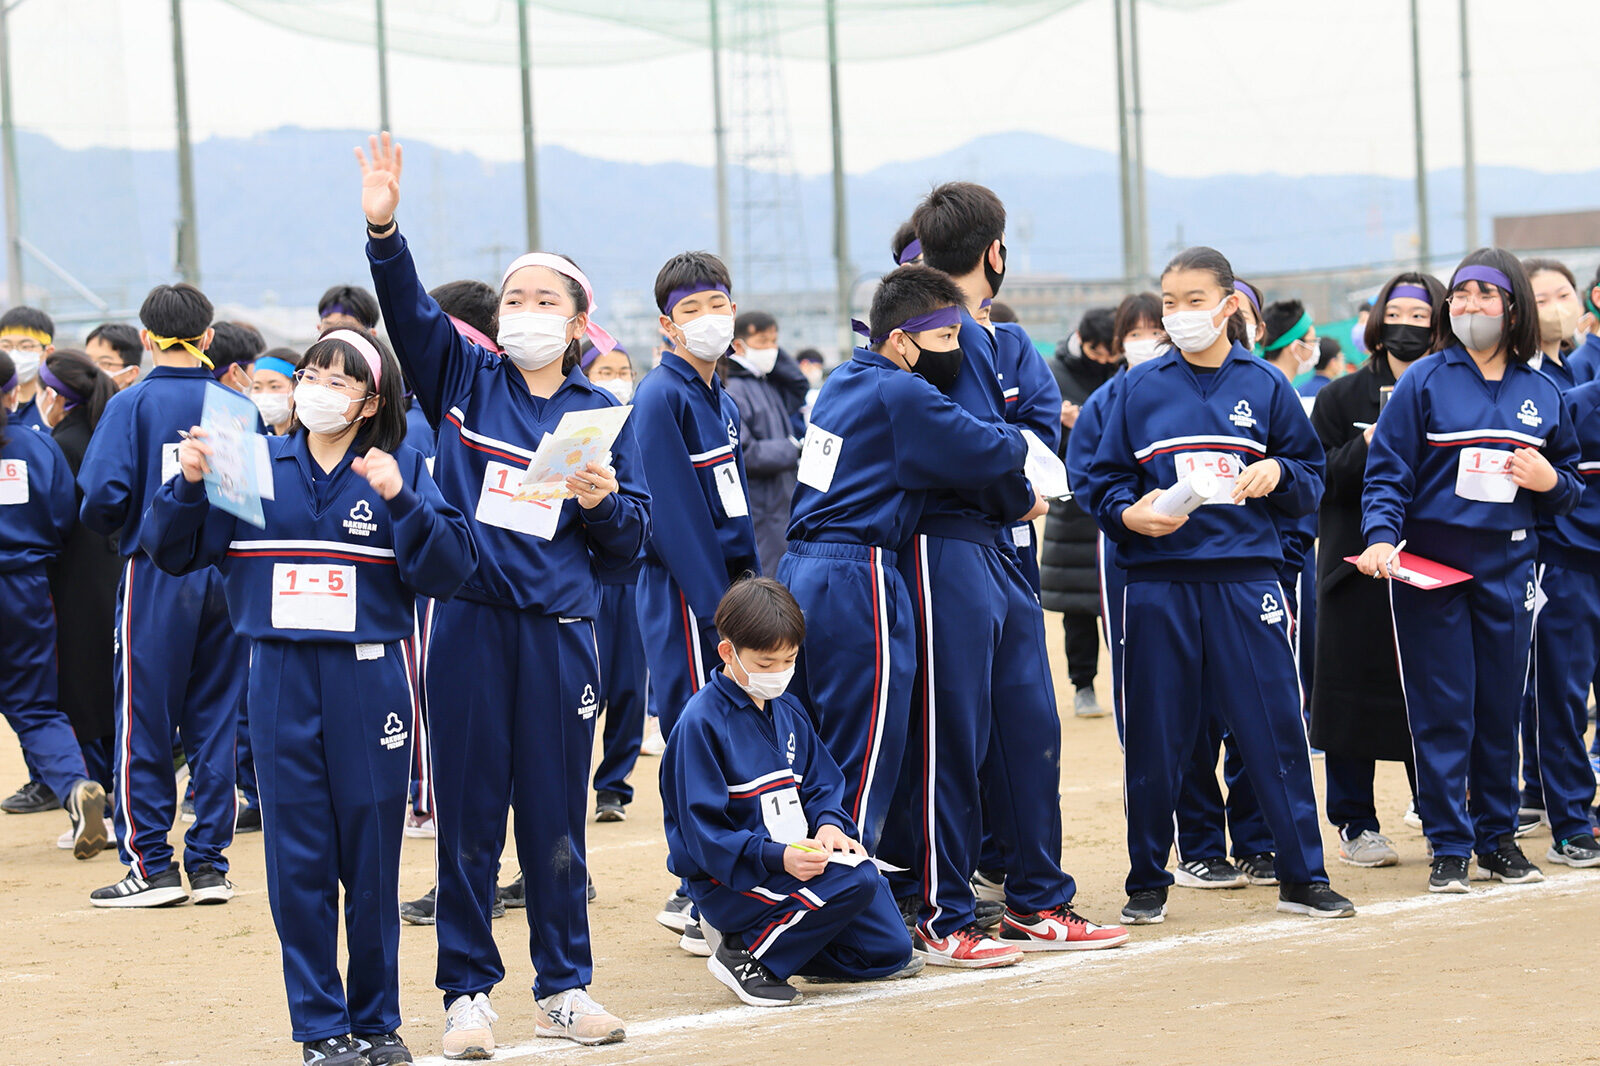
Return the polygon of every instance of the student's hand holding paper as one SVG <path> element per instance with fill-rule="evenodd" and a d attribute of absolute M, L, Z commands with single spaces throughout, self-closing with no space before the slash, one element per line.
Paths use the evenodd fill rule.
<path fill-rule="evenodd" d="M 1276 489 L 1281 479 L 1281 465 L 1274 459 L 1267 458 L 1248 465 L 1237 479 L 1232 496 L 1233 502 L 1240 503 L 1247 499 L 1264 497 Z"/>
<path fill-rule="evenodd" d="M 1134 504 L 1123 510 L 1120 516 L 1124 526 L 1131 532 L 1146 536 L 1155 537 L 1165 536 L 1182 527 L 1188 520 L 1188 515 L 1172 516 L 1161 514 L 1153 509 L 1153 503 L 1162 495 L 1163 489 L 1155 489 Z"/>
<path fill-rule="evenodd" d="M 200 426 L 193 426 L 179 446 L 178 457 L 184 479 L 190 483 L 199 483 L 205 474 L 211 472 L 210 464 L 206 458 L 212 454 L 212 448 L 202 440 L 208 435 Z"/>
<path fill-rule="evenodd" d="M 852 854 L 866 855 L 866 850 L 860 843 L 852 839 L 836 826 L 828 825 L 822 827 L 816 832 L 815 837 L 819 845 L 829 852 L 840 851 Z"/>
<path fill-rule="evenodd" d="M 405 485 L 396 460 L 390 454 L 373 447 L 364 456 L 353 459 L 351 466 L 353 471 L 360 476 L 364 476 L 384 500 L 392 500 Z"/>
<path fill-rule="evenodd" d="M 1510 462 L 1510 472 L 1513 483 L 1522 488 L 1537 492 L 1546 492 L 1557 486 L 1558 478 L 1552 465 L 1539 450 L 1529 447 L 1513 451 Z"/>
<path fill-rule="evenodd" d="M 1397 555 L 1395 545 L 1383 541 L 1371 545 L 1363 552 L 1356 564 L 1359 571 L 1368 576 L 1381 579 L 1389 577 L 1388 566 L 1391 559 Z"/>
<path fill-rule="evenodd" d="M 607 496 L 618 490 L 619 486 L 613 471 L 599 462 L 590 461 L 583 470 L 567 477 L 566 488 L 573 493 L 582 508 L 586 510 L 596 507 Z"/>

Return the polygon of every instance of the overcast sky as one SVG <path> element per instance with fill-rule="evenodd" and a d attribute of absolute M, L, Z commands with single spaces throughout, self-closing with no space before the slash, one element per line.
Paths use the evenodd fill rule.
<path fill-rule="evenodd" d="M 1412 171 L 1408 0 L 1235 0 L 1188 12 L 1141 4 L 1147 165 L 1170 174 L 1353 172 L 1405 175 Z M 936 154 L 989 131 L 1029 130 L 1109 151 L 1117 148 L 1110 0 L 1090 0 L 1008 37 L 933 55 L 886 39 L 882 61 L 850 63 L 842 72 L 845 160 L 850 171 Z M 26 0 L 9 16 L 17 123 L 66 143 L 163 147 L 173 143 L 169 0 Z M 1555 171 L 1600 169 L 1600 0 L 1471 0 L 1477 161 Z M 193 136 L 242 136 L 283 125 L 329 128 L 375 127 L 378 113 L 373 49 L 280 30 L 217 0 L 184 0 Z M 538 70 L 535 87 L 539 141 L 621 161 L 712 161 L 709 54 L 680 51 L 666 58 L 606 66 L 546 65 Z M 391 61 L 391 115 L 400 134 L 501 160 L 520 156 L 520 114 L 515 68 L 395 55 Z M 1462 144 L 1457 0 L 1420 0 L 1429 167 L 1459 164 Z M 780 62 L 794 166 L 805 174 L 830 167 L 826 67 L 813 60 Z M 535 53 L 605 56 L 607 35 L 625 31 L 535 11 Z M 938 28 L 932 15 L 919 20 L 920 41 Z"/>

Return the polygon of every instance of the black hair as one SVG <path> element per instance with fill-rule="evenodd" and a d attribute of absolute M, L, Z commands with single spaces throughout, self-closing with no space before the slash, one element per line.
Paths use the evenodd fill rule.
<path fill-rule="evenodd" d="M 445 283 L 430 290 L 429 294 L 446 314 L 461 320 L 491 338 L 496 337 L 500 296 L 492 286 L 477 280 L 465 279 Z"/>
<path fill-rule="evenodd" d="M 187 282 L 174 285 L 159 285 L 150 290 L 139 311 L 139 317 L 144 328 L 153 334 L 181 340 L 199 339 L 212 324 L 214 309 L 210 300 L 196 287 Z"/>
<path fill-rule="evenodd" d="M 378 323 L 380 315 L 379 305 L 374 295 L 363 287 L 351 285 L 335 285 L 326 290 L 318 300 L 317 309 L 319 319 L 327 316 L 332 305 L 339 305 L 343 312 L 356 320 L 369 331 L 374 329 Z"/>
<path fill-rule="evenodd" d="M 44 366 L 65 385 L 83 397 L 82 406 L 86 413 L 91 431 L 96 427 L 107 403 L 118 390 L 115 382 L 95 365 L 86 352 L 74 349 L 59 349 L 44 359 Z"/>
<path fill-rule="evenodd" d="M 1095 308 L 1086 312 L 1081 318 L 1076 330 L 1081 344 L 1086 345 L 1093 344 L 1101 346 L 1110 351 L 1115 333 L 1115 315 L 1111 308 Z"/>
<path fill-rule="evenodd" d="M 917 237 L 916 231 L 912 222 L 908 219 L 897 228 L 891 240 L 891 250 L 894 262 L 896 266 L 900 265 L 900 260 L 904 251 Z"/>
<path fill-rule="evenodd" d="M 1569 267 L 1560 261 L 1552 258 L 1533 257 L 1523 260 L 1524 271 L 1530 280 L 1535 274 L 1545 272 L 1552 272 L 1562 274 L 1577 293 L 1578 287 L 1575 277 Z"/>
<path fill-rule="evenodd" d="M 1018 323 L 1017 312 L 1008 304 L 994 299 L 990 306 L 990 323 Z"/>
<path fill-rule="evenodd" d="M 745 577 L 735 582 L 725 593 L 714 614 L 713 622 L 720 638 L 729 642 L 736 648 L 759 652 L 770 652 L 800 647 L 804 641 L 806 628 L 803 612 L 787 587 L 774 579 L 762 577 Z"/>
<path fill-rule="evenodd" d="M 924 264 L 957 276 L 967 274 L 980 266 L 990 246 L 1004 235 L 1006 220 L 1005 208 L 999 198 L 987 188 L 973 182 L 947 182 L 934 188 L 915 210 L 911 219 L 917 236 L 922 243 Z"/>
<path fill-rule="evenodd" d="M 1298 298 L 1269 302 L 1263 309 L 1261 318 L 1265 326 L 1265 332 L 1262 342 L 1264 348 L 1278 341 L 1296 325 L 1307 312 L 1303 304 Z M 1280 356 L 1285 348 L 1281 348 L 1274 351 L 1266 351 L 1265 356 L 1270 360 Z"/>
<path fill-rule="evenodd" d="M 576 279 L 561 272 L 552 270 L 561 281 L 568 295 L 573 301 L 577 313 L 587 313 L 590 309 L 590 301 L 582 286 Z M 582 346 L 585 335 L 581 333 L 570 342 L 565 350 L 561 367 L 563 374 L 567 374 L 580 365 L 582 353 Z M 581 273 L 581 268 L 571 257 L 561 253 L 552 253 L 565 260 Z M 497 303 L 504 300 L 505 290 L 504 283 L 497 299 Z M 508 275 L 506 282 L 510 280 Z"/>
<path fill-rule="evenodd" d="M 1155 293 L 1146 291 L 1129 295 L 1120 303 L 1115 312 L 1111 349 L 1114 354 L 1120 356 L 1124 353 L 1124 344 L 1127 334 L 1140 327 L 1162 328 L 1163 308 L 1160 296 Z"/>
<path fill-rule="evenodd" d="M 7 387 L 16 374 L 15 364 L 8 352 L 0 349 L 0 391 L 0 398 L 10 391 Z M 9 412 L 3 403 L 0 403 L 0 448 L 9 442 L 9 437 L 6 431 L 9 417 Z"/>
<path fill-rule="evenodd" d="M 1387 354 L 1383 348 L 1382 337 L 1386 305 L 1392 297 L 1392 290 L 1399 285 L 1406 284 L 1425 288 L 1430 296 L 1429 302 L 1432 308 L 1432 322 L 1437 322 L 1446 311 L 1445 306 L 1446 292 L 1443 284 L 1433 275 L 1421 272 L 1407 271 L 1394 276 L 1383 286 L 1369 308 L 1371 312 L 1363 332 L 1363 340 L 1367 351 L 1376 354 Z"/>
<path fill-rule="evenodd" d="M 796 363 L 811 361 L 825 364 L 825 360 L 821 352 L 814 348 L 806 348 L 797 353 L 795 357 Z"/>
<path fill-rule="evenodd" d="M 1318 340 L 1319 354 L 1315 369 L 1319 371 L 1326 369 L 1334 360 L 1342 355 L 1342 347 L 1338 340 L 1331 337 L 1323 336 Z"/>
<path fill-rule="evenodd" d="M 265 351 L 267 346 L 263 337 L 255 327 L 241 322 L 223 321 L 214 324 L 212 345 L 205 350 L 212 361 L 214 371 L 220 371 L 231 365 L 251 363 Z"/>
<path fill-rule="evenodd" d="M 883 277 L 874 293 L 869 318 L 873 337 L 884 336 L 908 320 L 946 307 L 963 305 L 964 297 L 962 291 L 948 275 L 931 267 L 909 264 L 892 271 Z M 874 350 L 881 346 L 880 342 L 873 345 Z"/>
<path fill-rule="evenodd" d="M 101 340 L 114 349 L 126 367 L 140 365 L 143 357 L 143 350 L 137 328 L 123 323 L 104 323 L 95 327 L 86 337 L 85 344 L 97 339 Z"/>
<path fill-rule="evenodd" d="M 732 282 L 727 268 L 716 255 L 705 251 L 692 251 L 677 254 L 668 260 L 659 271 L 654 284 L 654 297 L 659 311 L 670 318 L 670 310 L 665 304 L 673 291 L 699 285 L 709 289 L 720 285 L 732 293 Z"/>
<path fill-rule="evenodd" d="M 1182 251 L 1169 262 L 1162 272 L 1161 277 L 1177 271 L 1197 270 L 1210 273 L 1223 291 L 1224 299 L 1230 294 L 1236 292 L 1235 277 L 1230 263 L 1221 252 L 1207 246 L 1193 246 Z M 1244 343 L 1248 332 L 1242 313 L 1237 312 L 1229 318 L 1226 329 L 1227 336 L 1232 341 Z M 1241 292 L 1240 300 L 1247 299 Z"/>
<path fill-rule="evenodd" d="M 38 331 L 51 338 L 55 337 L 55 324 L 52 318 L 42 310 L 27 306 L 18 306 L 10 309 L 0 316 L 0 334 L 11 328 L 20 328 Z"/>
<path fill-rule="evenodd" d="M 754 334 L 779 327 L 777 319 L 769 313 L 757 310 L 739 313 L 735 320 L 734 334 L 736 338 L 742 339 Z"/>
<path fill-rule="evenodd" d="M 1513 286 L 1509 292 L 1488 282 L 1478 282 L 1483 286 L 1500 290 L 1502 298 L 1504 319 L 1499 349 L 1505 351 L 1509 363 L 1526 363 L 1541 350 L 1536 302 L 1527 275 L 1520 260 L 1511 252 L 1495 247 L 1482 247 L 1468 254 L 1456 268 L 1457 272 L 1468 266 L 1484 266 L 1501 271 Z M 1458 343 L 1450 323 L 1451 316 L 1447 307 L 1442 315 L 1437 309 L 1434 315 L 1434 351 L 1442 350 Z M 1451 287 L 1451 293 L 1465 287 L 1466 281 Z"/>
<path fill-rule="evenodd" d="M 326 334 L 309 347 L 297 363 L 297 371 L 309 366 L 333 370 L 361 384 L 369 394 L 375 391 L 381 400 L 378 411 L 360 427 L 352 446 L 358 454 L 375 447 L 392 454 L 405 440 L 407 427 L 403 377 L 400 365 L 388 347 L 369 330 L 351 330 L 369 341 L 380 355 L 381 381 L 375 390 L 370 366 L 357 348 L 347 341 Z M 291 434 L 302 427 L 296 415 L 291 418 L 289 430 Z"/>

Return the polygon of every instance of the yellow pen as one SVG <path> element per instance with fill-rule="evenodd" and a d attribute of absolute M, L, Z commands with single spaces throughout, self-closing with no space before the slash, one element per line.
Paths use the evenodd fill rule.
<path fill-rule="evenodd" d="M 796 843 L 789 843 L 787 846 L 806 853 L 817 854 L 823 853 L 817 849 L 806 847 Z"/>

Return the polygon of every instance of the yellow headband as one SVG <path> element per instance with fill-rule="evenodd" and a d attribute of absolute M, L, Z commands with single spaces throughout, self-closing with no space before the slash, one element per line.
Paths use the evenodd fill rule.
<path fill-rule="evenodd" d="M 153 344 L 159 349 L 163 350 L 180 345 L 208 369 L 214 369 L 214 364 L 207 354 L 196 346 L 195 342 L 201 339 L 200 337 L 185 338 L 174 338 L 159 336 L 150 331 L 147 331 Z"/>
<path fill-rule="evenodd" d="M 8 337 L 17 337 L 35 340 L 43 346 L 48 347 L 52 342 L 51 335 L 41 330 L 27 327 L 13 326 L 0 331 L 0 335 Z"/>

